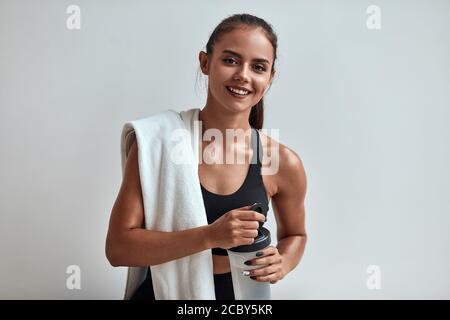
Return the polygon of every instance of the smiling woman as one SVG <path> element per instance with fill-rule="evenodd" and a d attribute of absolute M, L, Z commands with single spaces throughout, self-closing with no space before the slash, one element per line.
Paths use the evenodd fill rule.
<path fill-rule="evenodd" d="M 199 57 L 201 69 L 204 74 L 209 76 L 207 107 L 217 108 L 214 102 L 220 102 L 222 106 L 232 112 L 239 111 L 243 108 L 251 111 L 250 117 L 256 120 L 251 125 L 258 129 L 262 129 L 263 115 L 263 97 L 271 85 L 275 71 L 275 66 L 277 43 L 277 38 L 271 27 L 264 20 L 248 15 L 242 15 L 237 19 L 237 14 L 234 19 L 229 18 L 223 21 L 213 32 L 206 46 L 206 52 L 200 52 Z M 247 109 L 250 105 L 252 109 Z"/>
<path fill-rule="evenodd" d="M 275 283 L 280 280 L 298 264 L 303 254 L 306 242 L 304 202 L 306 191 L 306 177 L 301 160 L 296 153 L 259 131 L 263 126 L 263 97 L 271 85 L 275 74 L 275 63 L 277 56 L 277 37 L 270 25 L 262 19 L 248 14 L 237 14 L 224 19 L 213 31 L 206 45 L 206 52 L 201 51 L 198 58 L 202 73 L 208 77 L 208 91 L 205 107 L 192 113 L 192 118 L 201 121 L 201 137 L 209 130 L 215 130 L 223 136 L 228 136 L 227 132 L 246 132 L 245 136 L 249 137 L 250 144 L 243 139 L 236 142 L 226 139 L 222 146 L 225 154 L 238 154 L 237 159 L 248 159 L 243 163 L 213 163 L 202 161 L 195 165 L 195 187 L 204 207 L 208 224 L 193 228 L 160 231 L 151 229 L 143 218 L 163 213 L 144 211 L 142 194 L 147 197 L 153 196 L 141 191 L 140 169 L 148 173 L 148 165 L 138 163 L 138 143 L 133 143 L 130 148 L 121 190 L 112 211 L 106 247 L 108 259 L 114 266 L 137 266 L 147 268 L 147 277 L 132 294 L 133 299 L 167 298 L 175 290 L 177 298 L 188 299 L 197 296 L 210 297 L 207 285 L 204 294 L 195 293 L 199 285 L 189 282 L 192 275 L 178 268 L 170 268 L 179 272 L 175 275 L 151 274 L 162 270 L 158 267 L 148 268 L 207 251 L 212 257 L 205 260 L 212 263 L 215 299 L 235 299 L 228 249 L 256 244 L 260 233 L 260 223 L 265 221 L 265 215 L 252 209 L 253 204 L 258 203 L 267 212 L 271 199 L 277 224 L 277 246 L 260 246 L 245 264 L 248 270 L 243 270 L 244 281 L 258 282 Z M 264 174 L 268 158 L 269 147 L 278 153 L 270 156 L 278 159 L 279 165 L 274 172 Z M 199 155 L 213 144 L 217 147 L 216 141 L 202 140 L 199 144 Z M 180 195 L 174 194 L 163 197 L 175 203 Z M 186 219 L 185 212 L 176 212 L 175 217 Z M 171 280 L 175 287 L 163 292 Z M 207 275 L 201 274 L 207 284 L 212 279 Z M 145 138 L 141 135 L 138 142 Z M 180 289 L 183 284 L 188 287 Z"/>

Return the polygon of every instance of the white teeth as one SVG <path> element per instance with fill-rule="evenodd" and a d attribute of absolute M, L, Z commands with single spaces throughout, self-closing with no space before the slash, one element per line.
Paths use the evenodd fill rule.
<path fill-rule="evenodd" d="M 231 87 L 227 87 L 228 89 L 234 93 L 236 93 L 242 95 L 247 95 L 249 92 L 245 90 L 237 89 Z"/>

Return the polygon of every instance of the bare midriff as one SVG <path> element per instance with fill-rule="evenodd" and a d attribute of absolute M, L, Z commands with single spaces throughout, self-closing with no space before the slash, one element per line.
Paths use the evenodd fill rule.
<path fill-rule="evenodd" d="M 231 270 L 230 268 L 229 257 L 225 255 L 226 256 L 218 255 L 212 255 L 213 259 L 213 273 L 216 274 L 221 274 L 230 272 Z"/>

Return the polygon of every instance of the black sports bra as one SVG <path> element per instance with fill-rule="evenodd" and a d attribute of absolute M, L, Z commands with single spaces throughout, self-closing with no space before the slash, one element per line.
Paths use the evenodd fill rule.
<path fill-rule="evenodd" d="M 225 213 L 231 210 L 259 202 L 263 204 L 268 211 L 268 204 L 269 200 L 263 182 L 261 171 L 262 147 L 258 131 L 252 127 L 251 141 L 253 153 L 253 155 L 246 178 L 240 188 L 232 194 L 226 195 L 221 195 L 210 192 L 200 184 L 205 208 L 207 216 L 208 224 L 212 223 Z M 212 248 L 212 254 L 221 255 L 228 255 L 227 251 L 221 248 Z"/>

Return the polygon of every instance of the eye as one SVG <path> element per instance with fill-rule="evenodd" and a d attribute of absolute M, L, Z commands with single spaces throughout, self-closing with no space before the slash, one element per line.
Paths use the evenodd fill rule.
<path fill-rule="evenodd" d="M 223 63 L 224 62 L 228 64 L 233 64 L 233 62 L 237 62 L 233 59 L 231 58 L 227 58 L 223 59 Z"/>
<path fill-rule="evenodd" d="M 255 69 L 261 72 L 265 72 L 266 70 L 266 68 L 262 65 L 255 65 Z"/>

